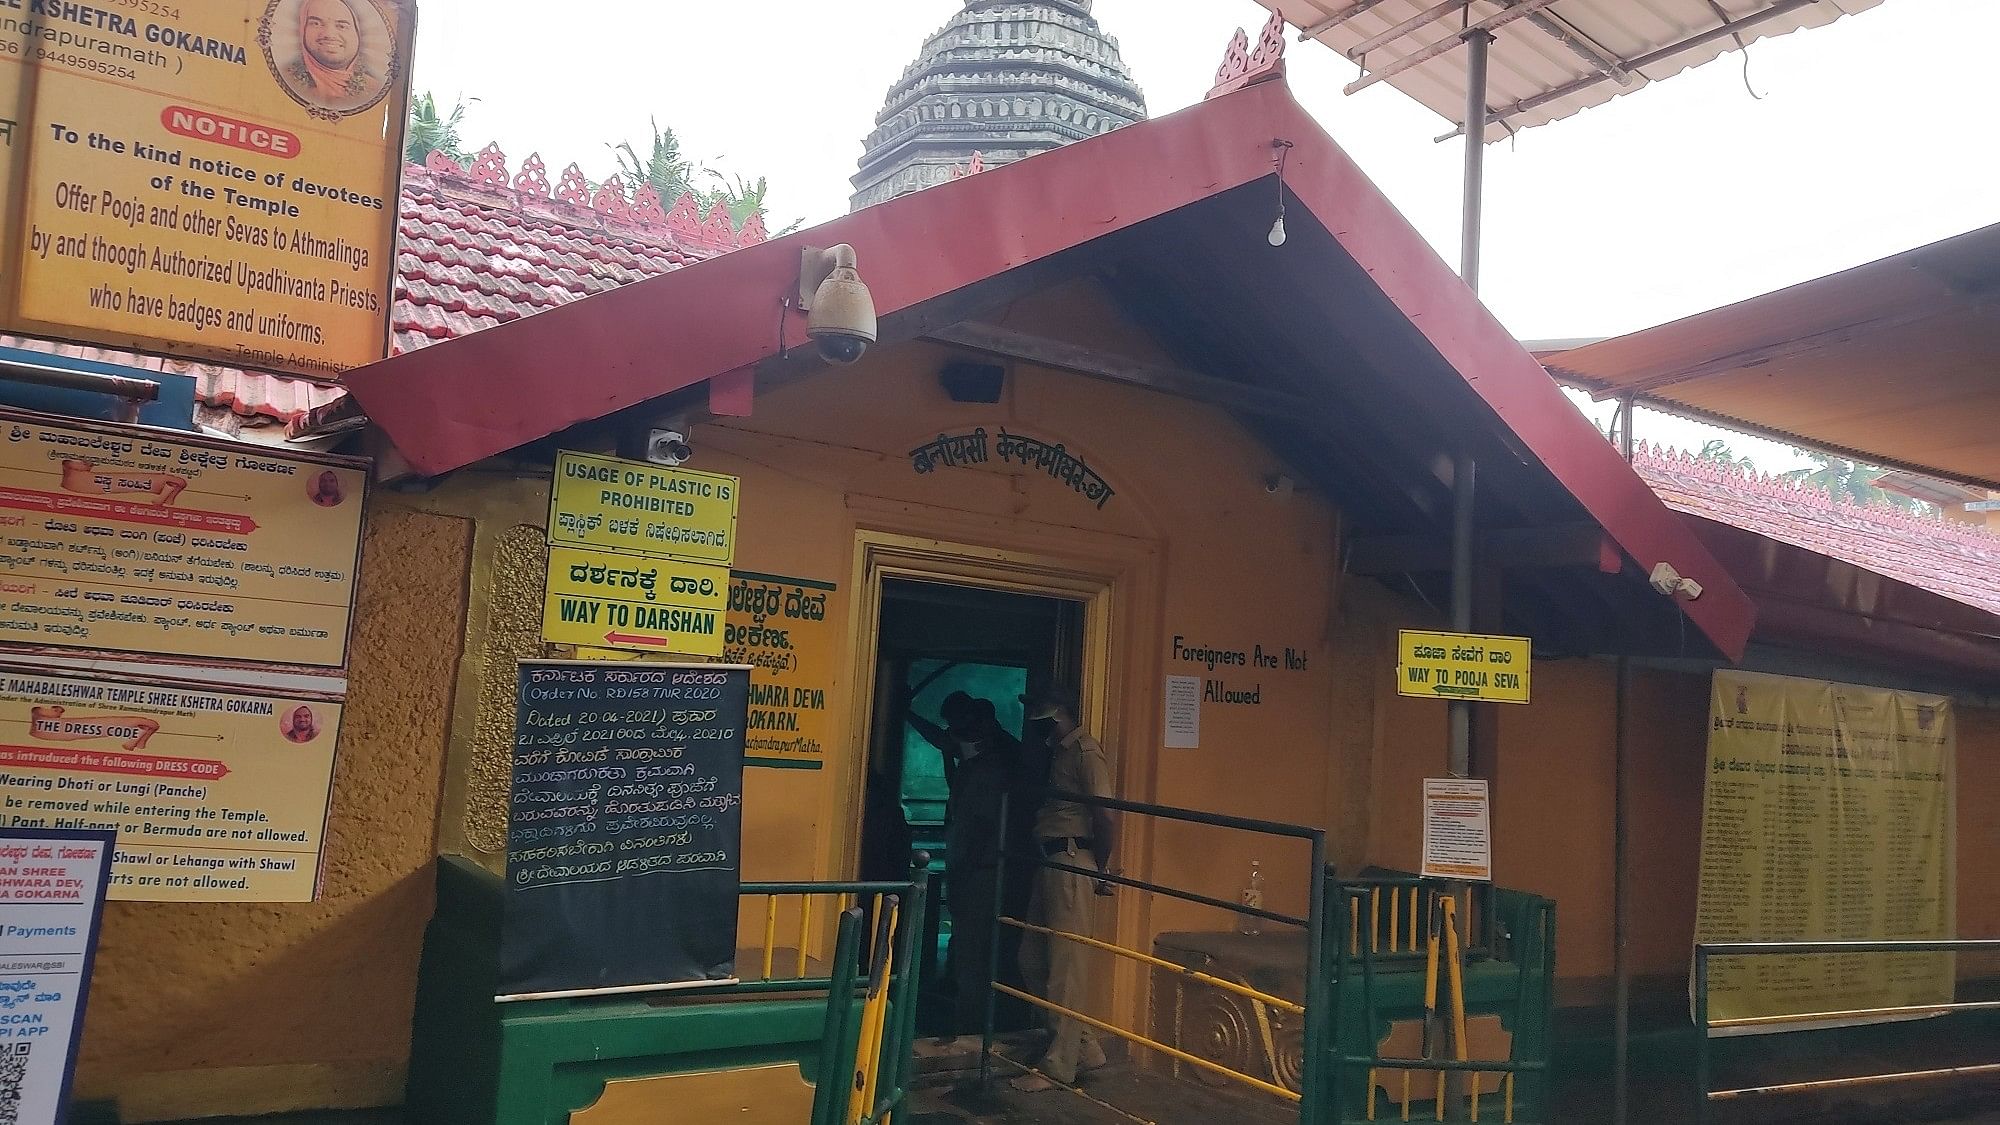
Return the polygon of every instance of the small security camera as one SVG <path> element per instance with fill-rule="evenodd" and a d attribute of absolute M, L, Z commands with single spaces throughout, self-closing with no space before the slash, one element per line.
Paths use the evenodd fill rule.
<path fill-rule="evenodd" d="M 838 365 L 848 365 L 858 361 L 877 338 L 877 318 L 871 293 L 858 276 L 855 251 L 851 245 L 841 244 L 825 249 L 806 248 L 802 255 L 798 306 L 809 313 L 807 331 L 823 360 Z"/>
<path fill-rule="evenodd" d="M 1669 597 L 1679 595 L 1691 601 L 1699 598 L 1703 592 L 1703 588 L 1696 580 L 1682 576 L 1670 563 L 1660 562 L 1652 571 L 1649 580 L 1656 592 Z"/>
<path fill-rule="evenodd" d="M 692 458 L 693 450 L 682 431 L 656 429 L 651 431 L 646 450 L 646 460 L 652 463 L 672 467 L 679 466 Z"/>

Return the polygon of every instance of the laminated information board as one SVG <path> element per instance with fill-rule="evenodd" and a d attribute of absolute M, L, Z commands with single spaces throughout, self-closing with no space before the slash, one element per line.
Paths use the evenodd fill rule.
<path fill-rule="evenodd" d="M 750 669 L 747 665 L 534 661 L 519 665 L 499 997 L 504 1000 L 684 987 L 732 981 L 735 957 L 744 746 Z"/>

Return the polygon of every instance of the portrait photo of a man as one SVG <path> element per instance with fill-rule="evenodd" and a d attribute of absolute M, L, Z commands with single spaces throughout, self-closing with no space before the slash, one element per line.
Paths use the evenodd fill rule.
<path fill-rule="evenodd" d="M 378 103 L 391 89 L 394 31 L 390 21 L 372 0 L 272 0 L 264 16 L 262 39 L 271 71 L 290 96 L 318 116 L 339 117 L 365 111 Z"/>

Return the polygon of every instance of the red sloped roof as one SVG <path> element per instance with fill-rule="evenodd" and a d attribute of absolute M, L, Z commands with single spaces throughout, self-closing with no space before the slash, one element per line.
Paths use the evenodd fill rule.
<path fill-rule="evenodd" d="M 802 246 L 853 244 L 885 326 L 919 323 L 932 301 L 1273 176 L 1275 137 L 1289 143 L 1285 197 L 1306 210 L 1333 242 L 1338 265 L 1399 316 L 1394 347 L 1419 348 L 1381 362 L 1421 361 L 1448 375 L 1641 566 L 1665 559 L 1702 578 L 1711 591 L 1682 607 L 1720 651 L 1735 656 L 1748 638 L 1754 611 L 1706 549 L 1601 439 L 1542 370 L 1279 81 L 1272 81 L 1036 157 L 867 208 L 813 229 L 467 336 L 449 346 L 398 356 L 348 374 L 356 399 L 417 472 L 439 475 L 561 430 L 808 346 L 802 317 L 774 319 L 778 298 L 796 284 Z"/>
<path fill-rule="evenodd" d="M 628 198 L 621 180 L 591 188 L 573 163 L 551 187 L 539 155 L 531 155 L 511 174 L 498 146 L 489 145 L 466 168 L 444 158 L 405 167 L 401 193 L 396 290 L 392 313 L 391 355 L 403 354 L 552 308 L 591 294 L 650 277 L 765 239 L 761 217 L 737 229 L 719 206 L 703 217 L 690 196 L 665 207 L 649 187 Z M 0 344 L 195 377 L 198 401 L 248 417 L 270 417 L 291 426 L 313 411 L 327 412 L 348 395 L 341 385 L 207 363 L 2 335 Z"/>
<path fill-rule="evenodd" d="M 1840 561 L 2000 616 L 2000 539 L 1985 529 L 1936 517 L 1917 516 L 1884 507 L 1860 506 L 1818 490 L 1640 443 L 1633 464 L 1639 474 L 1672 509 L 1753 532 Z"/>

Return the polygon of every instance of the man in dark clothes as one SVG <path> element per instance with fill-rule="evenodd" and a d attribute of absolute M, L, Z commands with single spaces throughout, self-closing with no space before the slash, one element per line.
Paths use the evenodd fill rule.
<path fill-rule="evenodd" d="M 1015 810 L 1031 798 L 1021 793 L 1021 743 L 999 723 L 993 703 L 954 692 L 939 709 L 948 726 L 940 728 L 912 714 L 910 723 L 944 754 L 950 793 L 945 825 L 946 849 L 945 901 L 953 922 L 947 960 L 954 987 L 954 1032 L 965 1033 L 983 1026 L 993 945 L 997 938 L 996 889 L 1001 851 L 1000 817 L 1002 796 L 1011 792 Z M 1001 901 L 1002 908 L 1017 911 L 1010 894 Z M 1002 969 L 1012 968 L 1003 951 Z"/>

